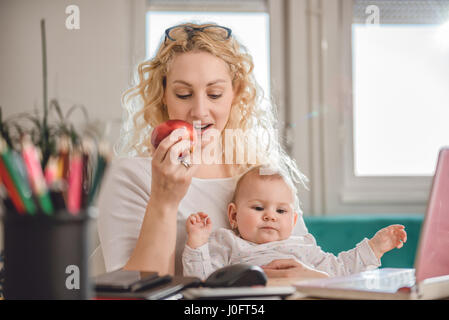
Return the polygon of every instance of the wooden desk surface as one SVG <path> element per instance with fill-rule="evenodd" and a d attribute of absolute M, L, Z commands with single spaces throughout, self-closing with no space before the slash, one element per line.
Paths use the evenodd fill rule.
<path fill-rule="evenodd" d="M 268 278 L 267 285 L 268 286 L 291 286 L 295 283 L 299 281 L 309 279 L 309 278 L 302 277 L 299 277 L 295 278 Z M 313 298 L 309 297 L 308 296 L 297 291 L 296 293 L 288 297 L 287 300 L 317 300 L 317 298 Z"/>

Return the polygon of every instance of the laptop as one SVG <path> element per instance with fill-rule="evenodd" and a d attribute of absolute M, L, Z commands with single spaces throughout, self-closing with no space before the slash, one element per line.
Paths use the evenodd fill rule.
<path fill-rule="evenodd" d="M 383 268 L 359 273 L 354 275 L 319 279 L 304 280 L 295 283 L 294 285 L 298 291 L 309 296 L 337 299 L 432 299 L 449 298 L 449 146 L 440 150 L 431 190 L 427 210 L 421 230 L 414 268 Z"/>

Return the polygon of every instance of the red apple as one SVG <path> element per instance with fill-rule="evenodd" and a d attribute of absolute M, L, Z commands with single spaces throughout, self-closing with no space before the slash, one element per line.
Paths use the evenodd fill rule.
<path fill-rule="evenodd" d="M 194 128 L 191 124 L 182 120 L 169 120 L 162 123 L 155 127 L 152 133 L 151 138 L 151 142 L 155 149 L 157 148 L 161 141 L 165 138 L 170 135 L 171 132 L 177 129 L 184 127 L 186 128 L 190 135 L 190 139 L 193 143 L 196 136 Z M 193 152 L 193 146 L 192 144 L 191 152 Z"/>

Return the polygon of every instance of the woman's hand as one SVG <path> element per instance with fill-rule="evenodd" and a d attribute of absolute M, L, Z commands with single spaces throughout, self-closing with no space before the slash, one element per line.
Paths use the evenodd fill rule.
<path fill-rule="evenodd" d="M 401 248 L 407 240 L 407 236 L 404 225 L 391 225 L 378 231 L 373 238 L 368 241 L 369 244 L 378 259 L 380 259 L 383 255 L 385 253 L 395 248 Z"/>
<path fill-rule="evenodd" d="M 329 276 L 326 272 L 319 271 L 309 267 L 295 259 L 278 259 L 273 261 L 266 265 L 261 267 L 269 278 L 307 278 L 328 278 Z"/>
<path fill-rule="evenodd" d="M 198 166 L 192 163 L 190 155 L 191 142 L 189 139 L 189 134 L 185 128 L 181 128 L 173 131 L 170 135 L 163 139 L 153 154 L 152 165 L 151 197 L 157 199 L 158 203 L 163 200 L 165 204 L 169 204 L 176 208 L 187 192 L 194 174 Z M 179 160 L 180 153 L 191 166 L 187 169 Z"/>

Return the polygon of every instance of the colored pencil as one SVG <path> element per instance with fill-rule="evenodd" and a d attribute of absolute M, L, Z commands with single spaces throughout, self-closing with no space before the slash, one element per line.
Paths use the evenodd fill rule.
<path fill-rule="evenodd" d="M 70 166 L 68 186 L 67 197 L 67 208 L 69 212 L 73 215 L 77 215 L 81 207 L 82 178 L 83 163 L 81 154 L 77 149 L 70 159 Z"/>
<path fill-rule="evenodd" d="M 38 199 L 41 208 L 45 214 L 50 215 L 53 213 L 54 209 L 49 195 L 48 190 L 39 159 L 38 153 L 36 147 L 32 144 L 31 139 L 27 134 L 22 140 L 22 154 L 32 189 Z"/>
<path fill-rule="evenodd" d="M 5 167 L 2 159 L 0 157 L 0 174 L 2 178 L 2 181 L 4 185 L 8 195 L 10 198 L 18 213 L 23 214 L 21 215 L 25 214 L 26 210 L 18 192 L 8 172 Z"/>
<path fill-rule="evenodd" d="M 21 168 L 23 165 L 20 160 L 20 156 L 16 158 L 13 153 L 7 146 L 3 139 L 0 139 L 0 151 L 1 157 L 6 168 L 23 203 L 27 213 L 34 215 L 36 212 L 36 207 L 34 201 L 32 197 L 32 193 L 27 180 L 23 178 L 20 171 L 24 171 Z"/>
<path fill-rule="evenodd" d="M 102 181 L 105 172 L 107 167 L 110 160 L 109 147 L 107 143 L 103 141 L 100 143 L 96 167 L 93 180 L 91 189 L 89 195 L 88 202 L 88 206 L 92 205 L 94 201 Z"/>

